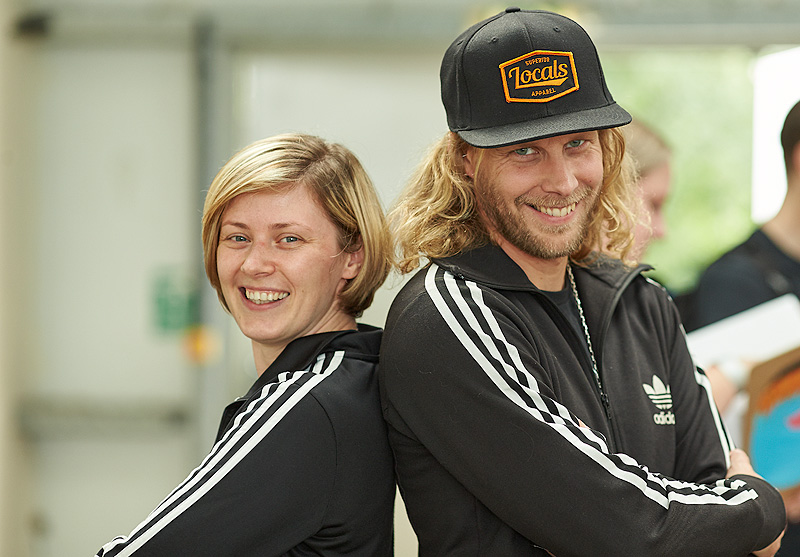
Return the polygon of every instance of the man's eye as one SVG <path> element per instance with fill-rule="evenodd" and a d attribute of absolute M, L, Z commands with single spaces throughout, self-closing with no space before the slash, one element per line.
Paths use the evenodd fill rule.
<path fill-rule="evenodd" d="M 530 147 L 525 147 L 514 150 L 515 154 L 524 156 L 526 155 L 530 155 L 534 153 L 534 149 Z"/>
<path fill-rule="evenodd" d="M 571 141 L 567 144 L 568 149 L 569 148 L 574 148 L 579 147 L 586 141 L 582 139 L 576 139 Z"/>

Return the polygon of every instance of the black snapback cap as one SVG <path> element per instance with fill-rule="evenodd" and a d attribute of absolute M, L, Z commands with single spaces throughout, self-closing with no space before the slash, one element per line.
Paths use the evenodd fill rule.
<path fill-rule="evenodd" d="M 440 71 L 441 91 L 449 128 L 471 145 L 484 148 L 504 146 L 559 135 L 621 126 L 631 122 L 631 115 L 615 103 L 606 85 L 596 48 L 585 30 L 571 19 L 548 11 L 530 11 L 512 7 L 472 26 L 460 35 L 445 52 Z"/>

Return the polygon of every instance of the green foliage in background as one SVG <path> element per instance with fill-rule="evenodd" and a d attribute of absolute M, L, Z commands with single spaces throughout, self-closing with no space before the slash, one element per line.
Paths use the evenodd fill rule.
<path fill-rule="evenodd" d="M 715 49 L 673 49 L 601 52 L 606 78 L 615 100 L 632 114 L 657 130 L 666 140 L 673 152 L 672 187 L 665 211 L 668 229 L 665 238 L 652 244 L 644 259 L 657 269 L 652 275 L 673 292 L 682 292 L 694 284 L 700 272 L 723 252 L 746 238 L 754 226 L 750 216 L 752 138 L 752 83 L 749 75 L 756 55 L 751 51 L 741 48 Z"/>

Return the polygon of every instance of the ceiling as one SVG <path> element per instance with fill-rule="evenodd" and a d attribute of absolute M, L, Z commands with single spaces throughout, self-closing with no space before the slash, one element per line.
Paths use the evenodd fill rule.
<path fill-rule="evenodd" d="M 115 0 L 99 4 L 85 0 L 51 0 L 25 3 L 19 14 L 17 29 L 22 35 L 41 35 L 69 40 L 118 40 L 135 38 L 173 40 L 188 36 L 198 21 L 210 25 L 227 41 L 245 45 L 268 44 L 295 48 L 303 46 L 313 48 L 323 44 L 362 44 L 412 47 L 446 44 L 470 23 L 502 10 L 507 3 L 466 0 L 210 0 L 157 1 Z M 572 17 L 586 26 L 596 43 L 606 46 L 665 45 L 741 45 L 757 49 L 776 44 L 800 44 L 800 0 L 567 0 L 547 2 L 521 1 L 515 4 L 525 9 L 549 9 Z"/>

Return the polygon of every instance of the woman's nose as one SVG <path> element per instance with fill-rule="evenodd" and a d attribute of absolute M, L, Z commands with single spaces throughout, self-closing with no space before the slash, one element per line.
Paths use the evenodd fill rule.
<path fill-rule="evenodd" d="M 653 233 L 653 238 L 658 239 L 663 238 L 666 234 L 667 230 L 667 226 L 666 221 L 660 212 L 656 213 L 652 219 L 651 225 Z"/>
<path fill-rule="evenodd" d="M 262 243 L 253 243 L 246 255 L 241 267 L 242 271 L 250 275 L 267 274 L 271 274 L 275 272 L 276 266 L 275 249 L 273 246 Z"/>

